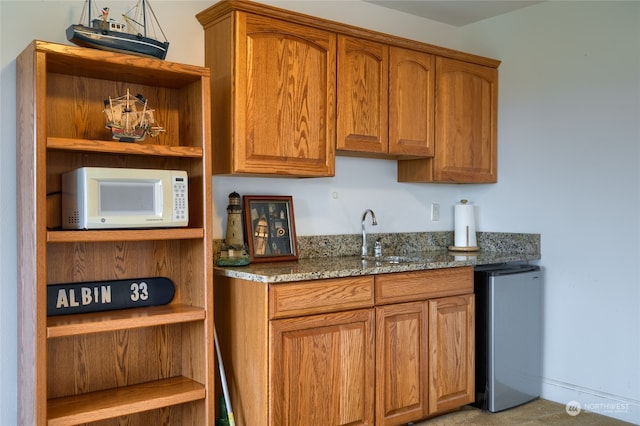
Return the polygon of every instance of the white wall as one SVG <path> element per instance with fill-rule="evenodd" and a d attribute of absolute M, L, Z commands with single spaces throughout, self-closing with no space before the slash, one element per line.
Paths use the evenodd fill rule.
<path fill-rule="evenodd" d="M 335 178 L 294 180 L 214 177 L 215 235 L 222 238 L 228 193 L 235 190 L 242 194 L 293 194 L 298 235 L 358 233 L 361 211 L 373 207 L 378 218 L 380 232 L 452 230 L 452 206 L 458 198 L 467 198 L 479 205 L 479 231 L 542 233 L 542 262 L 546 273 L 544 338 L 543 397 L 564 403 L 575 400 L 600 413 L 640 424 L 640 279 L 637 266 L 640 256 L 640 81 L 640 2 L 547 2 L 459 29 L 357 1 L 270 1 L 265 2 L 321 17 L 501 59 L 499 113 L 499 183 L 495 185 L 435 185 L 395 183 L 396 166 L 393 161 L 338 158 Z M 0 1 L 1 84 L 0 89 L 0 269 L 2 296 L 0 300 L 0 420 L 9 425 L 16 423 L 16 293 L 16 278 L 15 189 L 15 57 L 33 38 L 66 43 L 63 30 L 78 18 L 82 1 Z M 194 15 L 214 1 L 154 0 L 154 7 L 171 42 L 168 60 L 203 65 L 202 30 Z M 441 202 L 442 221 L 428 221 L 429 204 Z M 133 0 L 110 1 L 111 10 L 126 9 Z"/>
<path fill-rule="evenodd" d="M 488 228 L 535 227 L 542 235 L 543 263 L 546 269 L 544 343 L 544 397 L 560 401 L 575 400 L 594 410 L 640 424 L 640 276 L 637 267 L 640 257 L 640 2 L 552 2 L 478 24 L 464 31 L 469 37 L 471 50 L 502 58 L 500 89 L 500 185 L 472 189 L 470 198 L 481 199 L 484 206 L 484 225 Z"/>

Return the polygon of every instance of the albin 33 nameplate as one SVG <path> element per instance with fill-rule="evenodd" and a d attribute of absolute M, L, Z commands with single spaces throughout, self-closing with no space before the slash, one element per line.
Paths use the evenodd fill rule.
<path fill-rule="evenodd" d="M 115 310 L 139 307 L 164 305 L 170 303 L 175 293 L 174 283 L 166 277 L 152 277 L 146 278 L 61 284 L 47 285 L 47 315 L 51 316 Z"/>

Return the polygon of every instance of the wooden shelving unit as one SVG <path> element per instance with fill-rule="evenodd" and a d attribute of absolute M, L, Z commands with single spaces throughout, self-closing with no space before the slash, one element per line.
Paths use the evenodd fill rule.
<path fill-rule="evenodd" d="M 210 150 L 210 74 L 206 68 L 34 40 L 17 59 L 18 206 L 19 356 L 19 424 L 52 425 L 98 424 L 102 425 L 121 424 L 125 416 L 127 425 L 214 424 L 213 282 L 211 165 Z M 50 195 L 61 192 L 61 173 L 83 166 L 187 170 L 189 178 L 189 224 L 186 228 L 76 231 L 59 230 L 50 222 L 60 204 Z M 46 285 L 165 276 L 175 282 L 175 296 L 169 305 L 50 317 L 46 315 Z M 138 144 L 114 141 L 104 126 L 103 99 L 120 95 L 125 89 L 144 94 L 156 110 L 156 117 L 167 132 Z"/>

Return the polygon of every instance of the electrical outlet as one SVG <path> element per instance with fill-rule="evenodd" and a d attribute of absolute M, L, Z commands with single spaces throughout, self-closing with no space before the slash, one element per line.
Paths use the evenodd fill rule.
<path fill-rule="evenodd" d="M 439 221 L 440 219 L 440 207 L 439 203 L 432 203 L 431 206 L 431 221 Z"/>

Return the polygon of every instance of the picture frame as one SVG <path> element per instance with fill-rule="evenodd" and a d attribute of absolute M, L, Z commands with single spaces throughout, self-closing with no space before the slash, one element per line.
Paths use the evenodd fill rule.
<path fill-rule="evenodd" d="M 298 260 L 293 202 L 292 196 L 245 195 L 243 199 L 243 207 L 245 222 L 245 233 L 249 250 L 250 262 L 265 262 Z"/>

